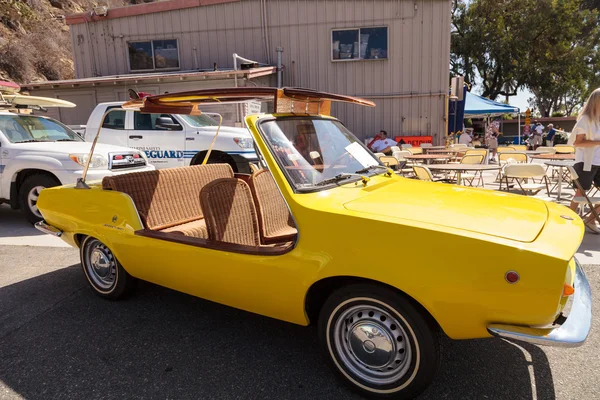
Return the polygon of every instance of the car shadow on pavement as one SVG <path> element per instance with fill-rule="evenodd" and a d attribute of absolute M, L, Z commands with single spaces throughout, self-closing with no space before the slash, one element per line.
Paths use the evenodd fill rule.
<path fill-rule="evenodd" d="M 95 296 L 88 287 L 78 264 L 70 267 L 0 288 L 0 393 L 14 393 L 28 399 L 164 398 L 191 399 L 359 399 L 340 385 L 320 354 L 315 329 L 290 324 L 223 306 L 143 282 L 131 298 L 117 302 L 107 301 Z M 546 354 L 535 346 L 522 346 L 525 350 L 498 339 L 459 341 L 443 339 L 441 370 L 433 385 L 420 397 L 426 399 L 459 399 L 554 398 L 553 380 Z"/>

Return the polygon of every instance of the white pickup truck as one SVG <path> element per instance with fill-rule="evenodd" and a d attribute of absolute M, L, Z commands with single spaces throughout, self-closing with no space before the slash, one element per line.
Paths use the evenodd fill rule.
<path fill-rule="evenodd" d="M 57 121 L 46 117 L 14 113 L 0 110 L 0 203 L 8 202 L 13 209 L 21 209 L 31 224 L 40 221 L 42 217 L 36 206 L 39 193 L 44 188 L 66 184 L 75 184 L 77 180 L 81 176 L 90 151 L 91 145 L 66 126 Z M 92 156 L 88 173 L 88 181 L 97 180 L 106 176 L 135 171 L 155 170 L 153 166 L 149 165 L 144 153 L 134 149 L 112 145 L 98 144 Z"/>
<path fill-rule="evenodd" d="M 124 102 L 99 103 L 92 112 L 85 127 L 73 128 L 88 141 L 93 141 L 100 126 L 101 128 L 98 142 L 129 147 L 144 151 L 150 163 L 159 169 L 201 164 L 220 124 L 206 113 L 198 116 L 167 114 L 146 114 L 136 111 L 120 109 Z M 250 163 L 258 161 L 250 133 L 244 128 L 221 126 L 208 162 L 229 163 L 235 172 L 251 174 Z"/>

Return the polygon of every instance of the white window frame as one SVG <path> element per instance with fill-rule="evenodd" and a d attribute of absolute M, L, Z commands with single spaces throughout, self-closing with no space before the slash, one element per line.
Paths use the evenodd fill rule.
<path fill-rule="evenodd" d="M 330 58 L 331 62 L 346 62 L 369 61 L 380 61 L 389 60 L 390 58 L 389 50 L 390 46 L 390 41 L 389 26 L 383 25 L 381 26 L 367 26 L 357 27 L 337 28 L 331 29 L 330 34 Z M 360 45 L 361 29 L 376 29 L 378 28 L 385 28 L 387 35 L 387 57 L 374 59 L 368 58 L 360 58 L 360 48 L 359 51 L 359 58 L 341 59 L 333 59 L 333 33 L 337 31 L 345 31 L 358 30 L 358 39 Z"/>
<path fill-rule="evenodd" d="M 181 69 L 181 61 L 180 52 L 179 39 L 175 38 L 166 38 L 164 39 L 153 39 L 137 40 L 127 41 L 126 53 L 128 68 L 129 72 L 137 72 L 160 71 L 172 71 Z M 177 45 L 177 56 L 179 67 L 161 68 L 156 68 L 155 59 L 154 45 L 154 41 L 162 41 L 165 40 L 175 40 Z M 132 69 L 129 51 L 129 47 L 130 43 L 139 43 L 142 42 L 150 42 L 152 51 L 153 69 Z"/>

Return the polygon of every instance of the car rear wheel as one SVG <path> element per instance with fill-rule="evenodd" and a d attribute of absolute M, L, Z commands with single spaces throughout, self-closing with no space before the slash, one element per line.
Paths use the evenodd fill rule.
<path fill-rule="evenodd" d="M 104 298 L 115 300 L 122 298 L 129 294 L 133 289 L 136 279 L 127 273 L 107 246 L 97 239 L 92 237 L 86 237 L 83 242 L 80 248 L 80 254 L 82 267 L 88 281 L 95 293 Z"/>
<path fill-rule="evenodd" d="M 426 389 L 436 374 L 440 361 L 440 354 L 438 332 L 427 320 L 410 300 L 388 288 L 369 284 L 358 284 L 343 288 L 333 293 L 324 304 L 319 317 L 319 335 L 323 350 L 341 379 L 353 389 L 368 397 L 402 399 L 413 398 Z"/>
<path fill-rule="evenodd" d="M 43 189 L 60 185 L 53 177 L 42 174 L 36 174 L 28 177 L 24 180 L 20 187 L 19 196 L 19 207 L 24 214 L 26 219 L 31 223 L 34 224 L 42 220 L 43 218 L 37 206 L 39 195 Z"/>

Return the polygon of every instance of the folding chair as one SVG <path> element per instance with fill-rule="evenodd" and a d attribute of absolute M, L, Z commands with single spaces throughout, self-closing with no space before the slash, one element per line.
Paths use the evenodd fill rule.
<path fill-rule="evenodd" d="M 540 164 L 534 164 L 528 163 L 526 164 L 506 164 L 503 172 L 508 192 L 509 188 L 508 180 L 513 178 L 516 182 L 525 196 L 530 191 L 534 195 L 541 191 L 545 186 L 549 197 L 550 193 L 549 182 L 544 167 Z M 545 183 L 535 183 L 535 178 L 540 178 Z M 531 178 L 532 183 L 525 182 Z"/>
<path fill-rule="evenodd" d="M 411 144 L 401 144 L 400 146 L 402 150 L 405 150 L 413 147 L 412 146 Z"/>
<path fill-rule="evenodd" d="M 405 149 L 412 153 L 413 155 L 422 154 L 424 153 L 423 149 L 419 147 L 413 147 Z"/>
<path fill-rule="evenodd" d="M 553 154 L 557 152 L 556 148 L 554 147 L 543 146 L 539 146 L 536 150 L 538 153 L 549 154 Z"/>
<path fill-rule="evenodd" d="M 378 158 L 385 156 L 385 154 L 380 152 L 375 153 L 373 154 Z"/>
<path fill-rule="evenodd" d="M 413 165 L 412 167 L 414 171 L 415 175 L 419 180 L 433 182 L 438 182 L 443 181 L 440 179 L 434 179 L 434 178 L 430 170 L 426 166 L 422 165 Z"/>
<path fill-rule="evenodd" d="M 484 164 L 485 158 L 484 154 L 474 154 L 470 155 L 468 154 L 463 156 L 459 164 Z M 461 173 L 461 179 L 465 182 L 469 183 L 470 186 L 473 187 L 473 182 L 479 175 L 479 181 L 484 188 L 484 184 L 482 175 L 483 171 L 477 171 L 473 174 L 469 173 Z"/>
<path fill-rule="evenodd" d="M 527 151 L 527 146 L 525 145 L 511 145 L 510 147 L 514 148 L 515 150 L 516 151 L 523 152 Z"/>
<path fill-rule="evenodd" d="M 574 154 L 575 152 L 575 147 L 570 145 L 562 144 L 558 144 L 554 146 L 554 148 L 557 154 Z"/>
<path fill-rule="evenodd" d="M 574 168 L 570 166 L 567 167 L 570 177 L 571 181 L 575 184 L 576 188 L 584 195 L 582 196 L 576 196 L 571 200 L 578 204 L 578 212 L 581 217 L 584 221 L 590 213 L 593 214 L 596 221 L 600 222 L 600 216 L 596 210 L 595 206 L 600 205 L 600 197 L 590 197 L 583 189 L 578 179 L 578 175 Z M 584 214 L 584 206 L 586 203 L 590 210 L 590 211 Z"/>
<path fill-rule="evenodd" d="M 483 155 L 484 157 L 483 164 L 486 164 L 488 159 L 488 153 L 489 153 L 487 149 L 470 149 L 466 151 L 465 156 L 476 155 Z"/>
<path fill-rule="evenodd" d="M 397 173 L 404 176 L 407 175 L 412 175 L 414 172 L 412 168 L 413 167 L 406 167 L 407 163 L 408 165 L 408 160 L 404 157 L 412 154 L 408 151 L 396 151 L 392 153 L 392 155 L 397 160 L 399 165 L 398 165 L 396 173 Z"/>
<path fill-rule="evenodd" d="M 426 148 L 434 146 L 431 144 L 433 143 L 421 143 L 420 146 L 422 148 Z"/>
<path fill-rule="evenodd" d="M 399 164 L 398 160 L 394 157 L 392 156 L 383 156 L 379 157 L 379 159 L 385 166 L 390 168 L 396 171 Z"/>
<path fill-rule="evenodd" d="M 390 146 L 390 150 L 392 153 L 397 151 L 401 151 L 400 147 L 396 146 Z"/>
<path fill-rule="evenodd" d="M 508 164 L 528 163 L 528 158 L 526 153 L 514 152 L 502 153 L 498 155 L 498 159 L 499 165 L 503 167 Z M 496 181 L 500 184 L 499 190 L 502 190 L 503 176 L 503 169 L 501 169 L 496 176 Z"/>

